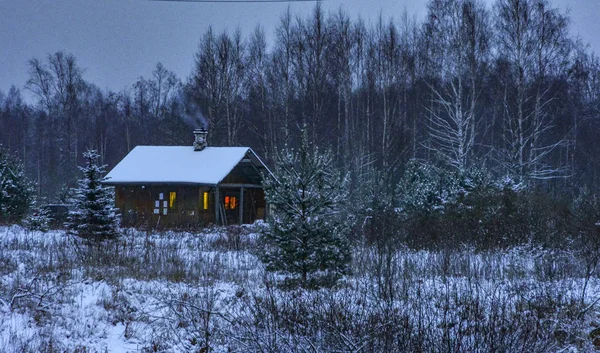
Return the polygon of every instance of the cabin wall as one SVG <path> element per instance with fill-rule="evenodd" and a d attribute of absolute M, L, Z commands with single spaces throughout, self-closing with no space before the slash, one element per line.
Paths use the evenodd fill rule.
<path fill-rule="evenodd" d="M 162 228 L 190 228 L 215 223 L 214 192 L 213 188 L 195 186 L 143 185 L 127 186 L 115 186 L 115 203 L 121 214 L 123 226 Z M 204 203 L 204 195 L 206 191 L 208 196 L 206 209 Z"/>
<path fill-rule="evenodd" d="M 253 223 L 256 219 L 265 219 L 266 211 L 264 192 L 261 186 L 262 178 L 260 173 L 251 164 L 247 163 L 241 162 L 224 178 L 220 185 L 220 200 L 226 221 L 226 224 L 240 224 L 240 212 L 243 207 L 243 212 L 241 221 L 245 224 Z M 227 199 L 229 196 L 230 200 L 233 196 L 237 201 L 238 205 L 233 209 L 227 206 Z"/>
<path fill-rule="evenodd" d="M 221 185 L 234 184 L 250 184 L 259 186 L 262 182 L 262 176 L 255 168 L 248 164 L 240 164 L 235 167 L 232 170 L 221 182 Z"/>
<path fill-rule="evenodd" d="M 216 211 L 215 206 L 216 188 L 207 186 L 136 185 L 116 185 L 115 190 L 115 204 L 121 214 L 121 224 L 126 227 L 167 228 L 194 228 L 216 223 Z M 244 187 L 242 203 L 241 185 L 220 185 L 219 190 L 220 224 L 240 224 L 240 209 L 243 208 L 243 223 L 248 224 L 258 219 L 265 219 L 266 213 L 266 204 L 263 190 L 255 187 Z M 235 203 L 232 202 L 235 197 Z"/>

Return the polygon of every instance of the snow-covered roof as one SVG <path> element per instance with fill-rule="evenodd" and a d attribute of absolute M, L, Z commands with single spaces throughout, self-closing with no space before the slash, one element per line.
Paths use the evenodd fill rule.
<path fill-rule="evenodd" d="M 168 183 L 218 185 L 244 157 L 248 156 L 260 164 L 255 167 L 268 169 L 249 147 L 207 147 L 201 151 L 194 151 L 193 146 L 137 146 L 119 163 L 108 173 L 105 184 L 142 183 Z"/>

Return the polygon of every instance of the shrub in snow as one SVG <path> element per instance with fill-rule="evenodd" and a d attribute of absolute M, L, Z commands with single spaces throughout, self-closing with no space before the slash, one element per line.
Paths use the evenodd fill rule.
<path fill-rule="evenodd" d="M 472 178 L 470 170 L 459 173 L 457 172 L 451 172 L 414 160 L 409 161 L 396 190 L 399 209 L 406 213 L 419 213 L 437 211 L 442 211 L 448 206 L 455 205 L 461 202 L 470 189 L 474 187 L 472 184 L 478 180 Z"/>
<path fill-rule="evenodd" d="M 588 188 L 584 188 L 574 200 L 571 209 L 571 217 L 569 217 L 572 221 L 571 229 L 578 233 L 574 237 L 582 237 L 588 241 L 593 241 L 600 242 L 597 235 L 600 231 L 600 195 L 591 192 Z"/>
<path fill-rule="evenodd" d="M 350 257 L 350 246 L 347 239 L 350 223 L 342 215 L 343 205 L 348 196 L 347 180 L 333 169 L 332 156 L 328 153 L 322 153 L 317 150 L 310 150 L 305 136 L 299 151 L 287 150 L 278 154 L 275 171 L 276 179 L 266 178 L 264 183 L 266 198 L 273 209 L 262 237 L 266 246 L 262 259 L 268 270 L 292 276 L 291 281 L 300 280 L 301 286 L 318 286 L 324 279 L 334 279 L 346 272 Z"/>
<path fill-rule="evenodd" d="M 492 193 L 498 193 L 504 189 L 500 184 L 495 182 L 490 172 L 482 167 L 471 167 L 459 172 L 451 172 L 425 163 L 421 163 L 415 160 L 410 160 L 397 188 L 399 208 L 406 212 L 421 212 L 442 211 L 448 207 L 464 205 L 466 198 L 471 196 L 475 197 Z"/>
<path fill-rule="evenodd" d="M 26 179 L 24 172 L 23 167 L 18 158 L 5 149 L 0 146 L 0 223 L 14 223 L 20 221 L 27 214 L 31 207 L 33 202 L 33 184 Z"/>
<path fill-rule="evenodd" d="M 469 244 L 485 248 L 526 243 L 531 240 L 542 241 L 552 241 L 558 233 L 552 229 L 550 214 L 543 209 L 554 203 L 540 194 L 528 190 L 525 184 L 511 177 L 495 179 L 489 171 L 482 167 L 471 167 L 459 172 L 449 171 L 416 161 L 410 161 L 398 184 L 397 191 L 396 211 L 406 231 L 406 238 L 410 246 L 420 247 L 441 246 L 451 247 L 461 244 Z"/>
<path fill-rule="evenodd" d="M 83 154 L 86 161 L 86 166 L 80 168 L 84 175 L 79 181 L 79 186 L 75 191 L 74 201 L 75 207 L 75 211 L 71 213 L 67 225 L 70 234 L 73 234 L 83 238 L 100 241 L 117 237 L 119 233 L 117 209 L 113 207 L 113 197 L 110 188 L 103 185 L 105 171 L 103 166 L 98 165 L 99 154 L 93 150 L 88 150 Z"/>
<path fill-rule="evenodd" d="M 364 236 L 368 244 L 372 244 L 396 247 L 400 245 L 400 236 L 403 230 L 401 212 L 398 205 L 398 199 L 396 193 L 394 192 L 393 171 L 382 172 L 375 169 L 370 169 L 363 174 L 362 181 L 357 184 L 361 188 L 356 192 L 354 205 L 356 206 L 355 212 L 358 216 L 358 223 L 355 231 Z"/>
<path fill-rule="evenodd" d="M 46 232 L 49 230 L 51 219 L 49 215 L 49 211 L 45 208 L 41 208 L 36 210 L 30 215 L 25 219 L 25 225 L 29 230 L 33 231 L 37 231 Z"/>
<path fill-rule="evenodd" d="M 516 192 L 520 192 L 526 189 L 526 183 L 518 178 L 516 178 L 510 175 L 505 175 L 504 177 L 500 178 L 496 184 L 497 188 L 502 190 Z"/>

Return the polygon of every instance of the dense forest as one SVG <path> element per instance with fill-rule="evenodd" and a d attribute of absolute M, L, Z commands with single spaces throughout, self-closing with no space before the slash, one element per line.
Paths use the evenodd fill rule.
<path fill-rule="evenodd" d="M 306 19 L 289 12 L 283 13 L 271 44 L 260 26 L 247 36 L 239 31 L 218 33 L 210 29 L 200 35 L 194 70 L 183 80 L 159 63 L 149 77 L 141 77 L 122 92 L 103 91 L 84 78 L 85 64 L 63 51 L 29 61 L 29 78 L 22 88 L 15 86 L 0 95 L 0 144 L 21 158 L 27 175 L 36 182 L 38 198 L 47 202 L 64 201 L 67 189 L 76 185 L 82 154 L 88 148 L 97 149 L 105 164 L 112 167 L 137 145 L 192 145 L 192 129 L 201 125 L 210 127 L 209 143 L 218 146 L 250 146 L 270 164 L 279 148 L 298 146 L 302 129 L 306 129 L 311 145 L 334 152 L 336 167 L 349 174 L 356 186 L 375 171 L 382 171 L 395 186 L 412 159 L 459 174 L 472 167 L 485 168 L 498 177 L 506 175 L 552 193 L 569 193 L 585 188 L 595 193 L 600 187 L 600 141 L 597 137 L 600 125 L 600 61 L 581 40 L 570 34 L 569 17 L 546 0 L 496 0 L 490 7 L 478 0 L 429 0 L 427 17 L 419 23 L 408 14 L 395 14 L 395 20 L 378 19 L 369 24 L 360 19 L 352 19 L 342 10 L 327 14 L 318 4 Z M 22 98 L 22 89 L 30 91 L 37 101 L 30 105 Z"/>

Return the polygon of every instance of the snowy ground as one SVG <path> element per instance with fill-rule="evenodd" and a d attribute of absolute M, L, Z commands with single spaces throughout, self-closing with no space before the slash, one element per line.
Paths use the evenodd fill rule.
<path fill-rule="evenodd" d="M 260 250 L 252 228 L 221 228 L 208 230 L 201 234 L 167 232 L 155 234 L 129 230 L 120 242 L 97 248 L 84 246 L 60 231 L 45 233 L 29 232 L 19 227 L 0 227 L 0 346 L 6 352 L 311 352 L 331 351 L 352 352 L 413 351 L 465 352 L 554 351 L 584 352 L 593 349 L 591 333 L 599 323 L 594 302 L 600 295 L 600 281 L 594 276 L 586 276 L 585 261 L 567 252 L 520 248 L 487 253 L 477 253 L 468 249 L 452 252 L 399 250 L 388 256 L 365 246 L 357 246 L 354 252 L 353 274 L 345 278 L 335 288 L 312 291 L 282 289 L 275 285 L 275 278 L 264 270 L 256 255 Z"/>

